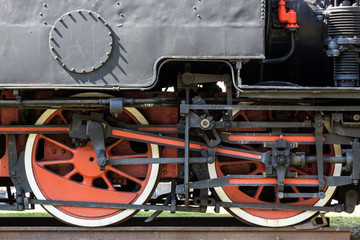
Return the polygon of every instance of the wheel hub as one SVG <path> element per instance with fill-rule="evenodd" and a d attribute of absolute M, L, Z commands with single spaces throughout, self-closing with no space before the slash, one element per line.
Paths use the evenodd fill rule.
<path fill-rule="evenodd" d="M 79 174 L 83 176 L 85 176 L 93 178 L 100 177 L 103 172 L 102 172 L 97 164 L 95 151 L 91 143 L 92 142 L 88 142 L 85 147 L 78 148 L 75 153 L 74 158 L 74 165 L 75 169 L 77 169 Z"/>

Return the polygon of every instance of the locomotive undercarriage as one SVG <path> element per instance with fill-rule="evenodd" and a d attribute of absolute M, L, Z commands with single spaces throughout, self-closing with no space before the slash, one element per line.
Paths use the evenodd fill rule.
<path fill-rule="evenodd" d="M 16 188 L 15 196 L 9 193 L 0 209 L 13 210 L 23 210 L 33 208 L 34 204 L 41 204 L 54 216 L 67 223 L 90 227 L 107 225 L 125 220 L 140 210 L 156 210 L 150 221 L 163 211 L 178 211 L 205 212 L 212 205 L 217 213 L 222 206 L 236 217 L 252 224 L 272 227 L 298 224 L 311 217 L 318 212 L 353 212 L 359 199 L 358 181 L 360 177 L 359 108 L 356 100 L 343 97 L 341 88 L 304 92 L 305 98 L 298 97 L 285 87 L 271 87 L 282 93 L 276 99 L 269 100 L 266 96 L 268 89 L 263 92 L 260 86 L 250 90 L 244 89 L 239 98 L 231 91 L 211 95 L 206 91 L 180 86 L 178 92 L 168 93 L 142 92 L 143 97 L 138 97 L 136 92 L 124 92 L 122 97 L 110 97 L 102 94 L 98 97 L 59 97 L 55 99 L 46 97 L 30 100 L 25 99 L 8 91 L 2 93 L 9 98 L 0 101 L 3 111 L 12 111 L 17 119 L 0 126 L 4 151 L 1 163 L 3 168 L 7 169 L 12 185 L 2 173 L 2 185 Z M 172 189 L 152 198 L 158 181 L 170 184 Z M 306 93 L 320 96 L 308 98 Z M 207 83 L 202 81 L 205 90 Z"/>

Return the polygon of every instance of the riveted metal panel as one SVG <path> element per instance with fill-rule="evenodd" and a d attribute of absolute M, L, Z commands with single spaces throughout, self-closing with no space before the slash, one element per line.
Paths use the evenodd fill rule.
<path fill-rule="evenodd" d="M 37 0 L 0 0 L 0 88 L 94 88 L 98 89 L 129 88 L 148 88 L 156 81 L 156 73 L 159 62 L 165 59 L 264 59 L 264 25 L 262 0 L 183 0 L 179 1 L 169 0 L 54 0 L 41 1 Z M 70 22 L 65 26 L 59 22 L 62 17 L 69 21 L 68 13 L 75 13 L 79 10 L 94 13 L 95 16 L 100 16 L 111 33 L 112 41 L 99 31 L 94 34 L 89 29 L 98 29 L 96 24 L 85 19 L 80 23 Z M 56 33 L 55 25 L 63 26 L 62 32 L 67 38 L 58 47 L 64 57 L 71 57 L 70 64 L 74 66 L 73 71 L 56 58 L 51 45 L 51 32 Z M 113 44 L 110 48 L 98 44 Z M 80 63 L 75 63 L 77 55 Z"/>

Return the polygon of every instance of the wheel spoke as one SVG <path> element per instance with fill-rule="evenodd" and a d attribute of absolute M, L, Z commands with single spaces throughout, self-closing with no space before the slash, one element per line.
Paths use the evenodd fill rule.
<path fill-rule="evenodd" d="M 244 111 L 243 113 L 242 111 L 241 116 L 243 116 L 243 117 L 246 122 L 249 122 L 249 120 Z"/>
<path fill-rule="evenodd" d="M 63 143 L 62 143 L 51 138 L 44 135 L 40 135 L 39 137 L 58 146 L 74 154 L 75 153 L 75 149 L 69 147 Z"/>
<path fill-rule="evenodd" d="M 112 166 L 109 169 L 109 170 L 114 172 L 121 176 L 122 176 L 128 179 L 141 185 L 143 184 L 143 181 L 126 173 Z"/>
<path fill-rule="evenodd" d="M 113 186 L 112 184 L 107 177 L 106 174 L 102 174 L 101 178 L 102 176 L 102 178 L 105 182 L 108 187 L 109 190 L 116 191 L 116 190 Z"/>
<path fill-rule="evenodd" d="M 42 167 L 46 166 L 47 165 L 57 165 L 70 164 L 74 164 L 74 163 L 73 159 L 63 159 L 59 160 L 53 160 L 41 161 L 37 161 L 37 163 L 36 164 Z"/>
<path fill-rule="evenodd" d="M 83 176 L 83 182 L 82 182 L 84 185 L 91 186 L 92 188 L 93 184 L 93 178 L 87 177 L 88 176 Z"/>
<path fill-rule="evenodd" d="M 248 174 L 251 175 L 256 175 L 261 174 L 262 175 L 264 171 L 261 169 L 257 167 L 255 170 Z"/>
<path fill-rule="evenodd" d="M 78 173 L 76 169 L 74 169 L 68 173 L 64 176 L 63 177 L 67 179 L 69 179 L 74 175 L 77 173 Z"/>
<path fill-rule="evenodd" d="M 254 198 L 259 200 L 259 198 L 264 188 L 264 186 L 259 186 L 257 189 L 256 194 L 255 192 Z"/>
<path fill-rule="evenodd" d="M 63 111 L 60 111 L 58 115 L 63 121 L 65 124 L 69 124 L 65 117 L 64 118 Z"/>
<path fill-rule="evenodd" d="M 120 139 L 118 140 L 114 143 L 108 147 L 107 148 L 108 151 L 110 152 L 114 147 L 118 145 L 122 142 L 126 140 L 124 139 Z"/>

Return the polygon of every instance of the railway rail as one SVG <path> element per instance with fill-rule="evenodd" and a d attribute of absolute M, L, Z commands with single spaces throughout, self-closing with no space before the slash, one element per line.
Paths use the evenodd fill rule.
<path fill-rule="evenodd" d="M 35 239 L 37 240 L 46 239 L 129 239 L 149 240 L 156 239 L 260 239 L 324 239 L 328 240 L 337 239 L 350 239 L 350 228 L 325 227 L 314 229 L 308 229 L 300 227 L 289 227 L 276 229 L 253 227 L 242 224 L 232 218 L 226 217 L 198 217 L 194 218 L 178 217 L 174 217 L 158 218 L 157 221 L 150 223 L 143 223 L 146 218 L 140 217 L 133 218 L 126 222 L 116 226 L 101 228 L 92 228 L 70 227 L 50 217 L 29 217 L 19 218 L 5 217 L 0 219 L 0 239 L 24 239 L 28 240 Z"/>

